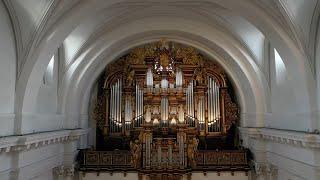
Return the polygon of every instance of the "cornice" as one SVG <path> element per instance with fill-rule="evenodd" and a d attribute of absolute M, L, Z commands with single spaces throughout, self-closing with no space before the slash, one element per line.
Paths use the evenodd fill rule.
<path fill-rule="evenodd" d="M 305 148 L 311 148 L 320 149 L 320 135 L 318 134 L 309 133 L 305 132 L 301 132 L 285 130 L 272 129 L 268 128 L 239 128 L 240 131 L 242 135 L 245 135 L 250 137 L 250 138 L 263 140 L 265 141 L 269 141 L 277 143 L 286 144 L 294 146 L 297 146 Z"/>
<path fill-rule="evenodd" d="M 7 152 L 27 151 L 28 150 L 39 147 L 57 143 L 64 143 L 73 141 L 77 140 L 81 137 L 80 136 L 84 135 L 88 133 L 88 129 L 77 129 L 73 130 L 64 130 L 48 132 L 38 133 L 25 135 L 17 136 L 6 137 L 0 138 L 0 153 Z"/>

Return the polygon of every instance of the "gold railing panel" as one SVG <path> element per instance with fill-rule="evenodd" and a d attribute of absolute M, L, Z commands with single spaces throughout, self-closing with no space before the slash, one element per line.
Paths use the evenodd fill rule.
<path fill-rule="evenodd" d="M 133 165 L 132 159 L 132 155 L 130 151 L 80 151 L 81 156 L 79 162 L 80 170 L 110 170 L 114 169 L 127 170 L 137 170 Z M 211 170 L 220 169 L 220 168 L 228 170 L 236 169 L 249 170 L 248 161 L 246 155 L 246 151 L 237 150 L 229 151 L 215 151 L 201 150 L 196 152 L 195 157 L 196 166 L 193 168 L 196 170 L 202 170 L 200 169 Z M 172 154 L 172 159 L 171 163 L 168 162 L 167 153 L 165 149 L 161 153 L 163 157 L 160 164 L 158 162 L 156 151 L 152 151 L 151 169 L 164 170 L 170 170 L 179 168 L 179 153 L 174 150 Z M 140 169 L 139 170 L 144 170 L 143 167 L 137 169 Z M 188 170 L 191 167 L 187 167 Z"/>
<path fill-rule="evenodd" d="M 246 152 L 244 151 L 198 151 L 196 155 L 196 160 L 197 166 L 227 166 L 244 165 L 244 166 L 248 165 L 246 154 Z"/>

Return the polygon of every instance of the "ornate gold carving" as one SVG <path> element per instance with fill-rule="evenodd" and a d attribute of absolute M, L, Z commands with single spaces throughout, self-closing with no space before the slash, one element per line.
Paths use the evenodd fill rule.
<path fill-rule="evenodd" d="M 140 140 L 135 140 L 133 143 L 131 140 L 130 144 L 130 148 L 132 156 L 131 162 L 132 164 L 135 168 L 139 168 L 140 166 L 141 158 L 141 154 L 142 146 L 140 142 L 138 141 Z"/>
<path fill-rule="evenodd" d="M 189 139 L 187 150 L 187 154 L 189 166 L 193 168 L 196 166 L 196 162 L 195 155 L 197 151 L 199 140 L 195 138 L 191 138 L 193 139 Z"/>
<path fill-rule="evenodd" d="M 227 125 L 227 129 L 228 129 L 232 122 L 237 122 L 239 119 L 239 111 L 238 107 L 236 103 L 232 102 L 232 100 L 229 94 L 229 92 L 228 94 L 225 88 L 222 92 L 225 98 L 225 124 Z"/>
<path fill-rule="evenodd" d="M 198 68 L 195 72 L 195 79 L 197 83 L 198 86 L 201 86 L 206 85 L 207 81 L 206 83 L 207 78 L 207 74 L 205 68 L 202 67 Z"/>
<path fill-rule="evenodd" d="M 239 150 L 235 150 L 233 151 L 198 151 L 197 154 L 197 166 L 199 167 L 204 166 L 208 167 L 213 166 L 218 166 L 235 165 L 239 166 L 239 167 L 248 165 L 248 164 L 246 156 L 246 151 Z"/>
<path fill-rule="evenodd" d="M 158 50 L 163 46 L 160 41 L 135 48 L 128 53 L 106 67 L 105 77 L 100 78 L 105 81 L 104 90 L 108 92 L 115 81 L 121 78 L 123 85 L 123 96 L 117 102 L 121 101 L 122 108 L 118 108 L 125 114 L 125 101 L 130 98 L 132 113 L 134 114 L 135 105 L 134 101 L 135 97 L 135 85 L 142 89 L 144 94 L 143 101 L 144 107 L 150 104 L 151 115 L 151 119 L 160 118 L 160 112 L 159 108 L 162 96 L 168 97 L 169 104 L 170 120 L 174 117 L 177 118 L 177 106 L 185 107 L 186 102 L 185 89 L 190 81 L 196 81 L 194 95 L 195 102 L 201 96 L 205 98 L 207 79 L 208 76 L 212 77 L 217 83 L 219 87 L 226 87 L 227 78 L 223 69 L 218 65 L 201 54 L 194 48 L 175 43 L 170 44 L 173 48 L 169 55 Z M 184 168 L 188 165 L 192 168 L 201 162 L 206 163 L 225 162 L 230 161 L 231 156 L 227 154 L 222 156 L 215 154 L 207 155 L 197 154 L 198 140 L 194 137 L 200 133 L 196 126 L 192 128 L 187 128 L 186 133 L 189 139 L 185 138 L 181 147 L 181 152 L 178 150 L 177 141 L 170 142 L 172 146 L 164 143 L 160 145 L 162 149 L 155 149 L 153 134 L 168 135 L 169 130 L 175 134 L 179 129 L 170 125 L 170 126 L 157 129 L 154 127 L 149 127 L 149 133 L 150 137 L 148 141 L 151 151 L 149 167 L 154 168 L 152 162 L 163 164 L 170 164 L 166 161 L 172 161 L 170 167 L 180 167 Z M 183 86 L 178 88 L 172 88 L 166 89 L 146 87 L 146 75 L 147 69 L 151 67 L 154 58 L 159 58 L 161 66 L 166 66 L 170 63 L 171 57 L 177 59 L 176 68 L 180 69 L 183 75 Z M 129 127 L 133 124 L 128 123 L 127 129 L 122 129 L 117 133 L 112 134 L 112 136 L 119 136 L 129 138 L 124 140 L 127 148 L 131 139 L 130 148 L 130 164 L 136 168 L 140 168 L 143 157 L 146 157 L 142 144 L 146 143 L 146 134 L 142 133 L 142 126 Z M 221 113 L 221 126 L 230 125 L 232 121 L 237 121 L 239 117 L 238 107 L 231 99 L 226 89 L 222 88 Z M 94 118 L 97 122 L 97 128 L 102 129 L 106 124 L 108 116 L 106 113 L 111 113 L 106 110 L 108 104 L 105 95 L 98 97 L 93 115 Z M 99 159 L 100 163 L 107 164 L 112 164 L 116 163 L 121 164 L 128 160 L 128 158 L 123 159 L 121 156 L 106 154 L 102 154 Z M 164 76 L 153 73 L 153 83 L 158 87 Z M 176 78 L 165 75 L 171 87 Z M 183 165 L 179 164 L 182 160 L 179 157 L 182 151 L 184 156 Z M 162 154 L 164 158 L 159 162 L 157 154 Z M 123 124 L 124 120 L 123 115 L 118 122 Z M 127 132 L 134 137 L 125 136 Z M 225 135 L 223 129 L 219 135 Z M 110 134 L 104 134 L 105 138 Z M 169 143 L 168 137 L 167 140 L 162 140 Z M 135 142 L 134 139 L 140 139 Z M 118 158 L 116 161 L 112 158 Z M 195 108 L 196 113 L 198 108 Z"/>
<path fill-rule="evenodd" d="M 128 87 L 133 86 L 135 73 L 133 69 L 128 65 L 127 64 L 125 71 L 126 84 L 124 84 Z"/>
<path fill-rule="evenodd" d="M 194 65 L 198 65 L 204 60 L 203 56 L 199 54 L 199 53 L 195 48 L 191 47 L 185 47 L 181 45 L 177 45 L 178 47 L 176 51 L 176 57 L 179 58 L 183 60 L 183 64 Z"/>

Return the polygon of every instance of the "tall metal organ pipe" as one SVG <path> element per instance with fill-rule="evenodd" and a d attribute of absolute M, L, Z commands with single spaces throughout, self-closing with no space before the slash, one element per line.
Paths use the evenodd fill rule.
<path fill-rule="evenodd" d="M 209 132 L 216 132 L 220 131 L 220 114 L 219 93 L 219 88 L 217 84 L 214 80 L 213 78 L 209 77 L 208 88 L 208 129 Z"/>
<path fill-rule="evenodd" d="M 109 117 L 110 131 L 112 133 L 116 132 L 120 132 L 122 124 L 122 120 L 121 122 L 122 117 L 121 113 L 122 113 L 121 107 L 122 101 L 122 83 L 121 79 L 118 79 L 115 84 L 113 84 L 110 88 L 110 105 L 109 109 L 110 109 L 109 113 Z"/>
<path fill-rule="evenodd" d="M 119 85 L 120 83 L 119 87 L 120 85 L 119 92 L 119 106 L 120 104 L 119 111 L 119 118 L 120 128 L 122 125 L 122 108 L 121 110 L 122 104 L 122 81 L 119 80 Z"/>
<path fill-rule="evenodd" d="M 146 83 L 148 88 L 152 88 L 153 86 L 153 74 L 151 68 L 149 68 L 147 72 Z"/>
<path fill-rule="evenodd" d="M 193 80 L 191 83 L 191 116 L 194 117 L 194 97 L 193 84 Z"/>
<path fill-rule="evenodd" d="M 178 68 L 176 75 L 176 87 L 182 87 L 183 83 L 183 75 L 181 70 L 179 69 Z"/>
<path fill-rule="evenodd" d="M 136 86 L 136 95 L 135 100 L 136 98 L 135 110 L 136 114 L 135 115 L 135 119 L 138 126 L 142 123 L 143 117 L 143 89 L 141 89 L 138 85 L 137 83 Z"/>

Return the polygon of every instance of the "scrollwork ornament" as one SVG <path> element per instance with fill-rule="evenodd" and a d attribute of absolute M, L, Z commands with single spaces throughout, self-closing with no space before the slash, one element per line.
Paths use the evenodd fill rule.
<path fill-rule="evenodd" d="M 275 166 L 271 164 L 267 164 L 266 167 L 266 171 L 268 175 L 272 177 L 276 175 L 277 174 L 277 170 L 276 166 Z"/>
<path fill-rule="evenodd" d="M 69 177 L 73 177 L 74 175 L 75 169 L 74 171 L 74 166 L 73 165 L 69 167 L 65 167 L 65 176 Z"/>

